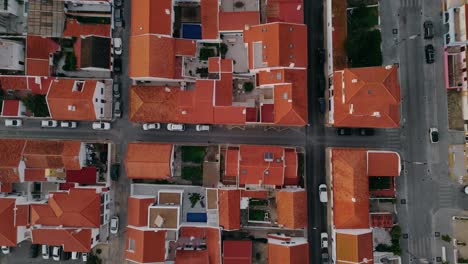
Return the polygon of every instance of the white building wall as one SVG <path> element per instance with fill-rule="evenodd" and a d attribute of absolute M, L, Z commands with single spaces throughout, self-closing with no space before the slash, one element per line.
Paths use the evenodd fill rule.
<path fill-rule="evenodd" d="M 24 64 L 25 59 L 24 44 L 20 42 L 16 41 L 8 40 L 4 39 L 0 39 L 0 69 L 18 71 L 24 71 Z M 16 2 L 14 1 L 8 1 L 11 2 Z"/>

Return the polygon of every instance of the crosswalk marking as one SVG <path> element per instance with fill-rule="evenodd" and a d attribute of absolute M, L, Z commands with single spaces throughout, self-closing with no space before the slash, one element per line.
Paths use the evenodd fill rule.
<path fill-rule="evenodd" d="M 452 207 L 453 203 L 453 189 L 451 186 L 447 185 L 440 185 L 439 188 L 439 206 L 442 208 L 448 207 Z"/>

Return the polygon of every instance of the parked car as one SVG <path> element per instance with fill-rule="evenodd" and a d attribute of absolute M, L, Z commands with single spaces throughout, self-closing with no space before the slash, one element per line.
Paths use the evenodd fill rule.
<path fill-rule="evenodd" d="M 123 5 L 123 1 L 121 0 L 115 0 L 113 1 L 115 9 L 117 7 L 121 7 Z"/>
<path fill-rule="evenodd" d="M 364 136 L 370 136 L 374 135 L 375 132 L 374 129 L 370 128 L 359 128 L 359 135 Z"/>
<path fill-rule="evenodd" d="M 113 94 L 115 98 L 120 98 L 121 94 L 120 96 L 120 83 L 118 81 L 114 81 L 113 84 Z"/>
<path fill-rule="evenodd" d="M 88 253 L 82 253 L 82 258 L 83 262 L 87 262 L 88 257 Z"/>
<path fill-rule="evenodd" d="M 328 234 L 326 232 L 322 232 L 321 235 L 321 247 L 324 248 L 328 248 Z"/>
<path fill-rule="evenodd" d="M 468 185 L 464 187 L 464 193 L 468 195 Z"/>
<path fill-rule="evenodd" d="M 58 122 L 54 120 L 45 120 L 41 121 L 41 127 L 44 128 L 53 128 L 58 126 Z"/>
<path fill-rule="evenodd" d="M 185 125 L 183 124 L 178 124 L 171 123 L 167 124 L 167 130 L 170 131 L 185 131 Z"/>
<path fill-rule="evenodd" d="M 434 63 L 434 52 L 435 54 L 434 48 L 432 44 L 429 44 L 425 46 L 425 51 L 426 63 L 430 64 Z"/>
<path fill-rule="evenodd" d="M 119 178 L 120 164 L 113 164 L 111 167 L 111 179 L 114 181 L 118 181 Z"/>
<path fill-rule="evenodd" d="M 326 60 L 326 53 L 324 49 L 320 48 L 318 48 L 317 51 L 317 55 L 319 62 L 319 64 L 324 64 Z"/>
<path fill-rule="evenodd" d="M 22 120 L 20 119 L 5 119 L 5 126 L 8 127 L 21 127 L 22 125 Z"/>
<path fill-rule="evenodd" d="M 114 11 L 114 23 L 115 27 L 124 27 L 123 13 L 123 9 L 119 8 L 115 8 Z"/>
<path fill-rule="evenodd" d="M 328 201 L 327 190 L 327 185 L 325 184 L 320 184 L 319 187 L 319 196 L 320 202 L 325 203 L 329 202 Z"/>
<path fill-rule="evenodd" d="M 10 252 L 10 247 L 6 246 L 1 246 L 1 250 L 3 254 L 9 254 Z"/>
<path fill-rule="evenodd" d="M 438 143 L 439 141 L 439 133 L 437 128 L 430 128 L 429 132 L 430 136 L 430 142 L 433 143 Z"/>
<path fill-rule="evenodd" d="M 144 131 L 151 130 L 159 130 L 161 126 L 160 123 L 144 123 L 142 127 Z"/>
<path fill-rule="evenodd" d="M 324 264 L 328 264 L 329 262 L 329 256 L 328 252 L 324 251 L 326 252 L 322 252 L 321 256 L 322 262 Z"/>
<path fill-rule="evenodd" d="M 76 260 L 80 258 L 80 253 L 78 252 L 72 252 L 71 254 L 71 258 L 72 260 Z"/>
<path fill-rule="evenodd" d="M 122 62 L 120 58 L 115 58 L 113 62 L 113 69 L 114 73 L 119 74 L 117 73 L 121 73 L 122 69 Z"/>
<path fill-rule="evenodd" d="M 117 118 L 121 118 L 122 114 L 121 105 L 122 105 L 120 100 L 116 101 L 115 100 L 114 107 L 114 116 Z"/>
<path fill-rule="evenodd" d="M 118 233 L 119 225 L 119 217 L 117 216 L 113 216 L 110 221 L 110 233 L 112 234 L 116 234 Z"/>
<path fill-rule="evenodd" d="M 115 55 L 121 55 L 122 53 L 122 39 L 120 38 L 114 38 L 112 39 L 113 51 Z"/>
<path fill-rule="evenodd" d="M 352 135 L 352 129 L 350 128 L 337 128 L 337 133 L 339 136 L 346 135 Z"/>
<path fill-rule="evenodd" d="M 59 246 L 55 246 L 54 248 L 53 246 L 52 252 L 52 256 L 53 260 L 58 261 L 60 261 L 60 259 L 62 248 Z"/>
<path fill-rule="evenodd" d="M 209 125 L 196 125 L 196 131 L 200 131 L 198 132 L 205 131 L 209 131 L 211 130 L 211 126 Z"/>
<path fill-rule="evenodd" d="M 320 113 L 325 113 L 326 107 L 326 103 L 324 97 L 319 97 L 321 98 L 318 98 L 319 105 L 319 109 Z"/>
<path fill-rule="evenodd" d="M 433 23 L 431 21 L 427 20 L 428 21 L 425 21 L 423 25 L 424 27 L 424 38 L 427 39 L 432 39 L 434 35 L 433 28 Z"/>
<path fill-rule="evenodd" d="M 76 128 L 77 126 L 77 122 L 73 121 L 61 121 L 60 126 L 63 128 Z"/>
<path fill-rule="evenodd" d="M 111 128 L 111 124 L 108 122 L 93 122 L 92 127 L 93 129 L 98 130 L 109 130 Z"/>
<path fill-rule="evenodd" d="M 69 260 L 71 256 L 71 253 L 70 252 L 66 252 L 62 250 L 60 254 L 60 260 Z"/>
<path fill-rule="evenodd" d="M 42 258 L 45 259 L 49 259 L 50 255 L 49 246 L 47 245 L 42 245 Z"/>
<path fill-rule="evenodd" d="M 29 251 L 29 257 L 32 258 L 36 258 L 38 256 L 39 252 L 39 245 L 37 244 L 31 244 Z"/>

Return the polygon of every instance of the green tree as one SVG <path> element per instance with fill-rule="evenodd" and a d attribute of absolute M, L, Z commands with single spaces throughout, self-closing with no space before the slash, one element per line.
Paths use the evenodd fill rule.
<path fill-rule="evenodd" d="M 447 242 L 451 242 L 451 237 L 449 235 L 445 234 L 446 235 L 442 235 L 441 238 L 442 240 Z"/>
<path fill-rule="evenodd" d="M 373 30 L 369 31 L 362 31 L 356 32 L 352 34 L 348 34 L 348 37 L 345 42 L 345 47 L 350 64 L 351 67 L 363 67 L 378 66 L 382 65 L 382 54 L 380 49 L 381 43 L 381 36 L 379 30 Z"/>
<path fill-rule="evenodd" d="M 46 100 L 45 95 L 28 95 L 28 96 L 21 99 L 24 104 L 28 110 L 32 112 L 35 117 L 46 117 L 50 116 Z"/>
<path fill-rule="evenodd" d="M 66 52 L 65 63 L 62 68 L 65 71 L 75 71 L 76 69 L 77 60 L 75 54 L 71 52 L 68 52 L 67 54 Z"/>
<path fill-rule="evenodd" d="M 254 88 L 254 86 L 252 82 L 247 82 L 243 84 L 243 89 L 247 92 L 251 92 Z"/>

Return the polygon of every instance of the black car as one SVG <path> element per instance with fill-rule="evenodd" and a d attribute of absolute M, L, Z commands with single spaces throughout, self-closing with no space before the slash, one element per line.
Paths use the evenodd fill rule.
<path fill-rule="evenodd" d="M 119 8 L 115 8 L 114 11 L 114 23 L 115 27 L 124 27 L 123 13 L 123 9 Z"/>
<path fill-rule="evenodd" d="M 430 64 L 434 63 L 434 48 L 432 44 L 429 44 L 425 46 L 425 53 L 426 61 L 429 65 Z"/>
<path fill-rule="evenodd" d="M 326 103 L 324 98 L 323 97 L 319 97 L 321 98 L 318 98 L 319 105 L 319 109 L 320 113 L 325 113 L 326 107 Z"/>
<path fill-rule="evenodd" d="M 119 178 L 120 164 L 113 164 L 111 168 L 111 179 L 114 181 L 118 181 Z"/>
<path fill-rule="evenodd" d="M 352 135 L 352 129 L 350 128 L 337 128 L 337 133 L 339 136 L 346 135 Z"/>
<path fill-rule="evenodd" d="M 319 64 L 324 64 L 326 59 L 326 57 L 325 50 L 320 48 L 318 48 L 317 51 L 317 55 L 319 62 Z"/>
<path fill-rule="evenodd" d="M 60 260 L 69 260 L 71 257 L 71 252 L 66 252 L 62 250 L 60 253 Z"/>
<path fill-rule="evenodd" d="M 113 65 L 113 69 L 114 73 L 121 73 L 122 71 L 122 63 L 121 59 L 117 58 L 115 59 L 114 60 Z"/>
<path fill-rule="evenodd" d="M 371 136 L 375 134 L 375 133 L 374 129 L 370 128 L 360 128 L 359 131 L 359 135 L 364 136 Z"/>
<path fill-rule="evenodd" d="M 123 1 L 121 0 L 114 0 L 113 3 L 114 1 L 114 6 L 115 8 L 119 8 L 122 7 L 123 3 Z"/>
<path fill-rule="evenodd" d="M 424 27 L 424 38 L 427 39 L 432 39 L 434 35 L 433 28 L 433 24 L 432 22 L 428 20 L 429 21 L 425 21 L 423 25 Z"/>
<path fill-rule="evenodd" d="M 38 257 L 39 253 L 39 245 L 37 244 L 31 244 L 31 246 L 29 250 L 29 256 L 30 258 L 34 258 Z"/>
<path fill-rule="evenodd" d="M 322 262 L 322 263 L 326 264 L 324 263 L 329 263 L 329 257 L 328 252 L 322 252 L 321 256 Z"/>

